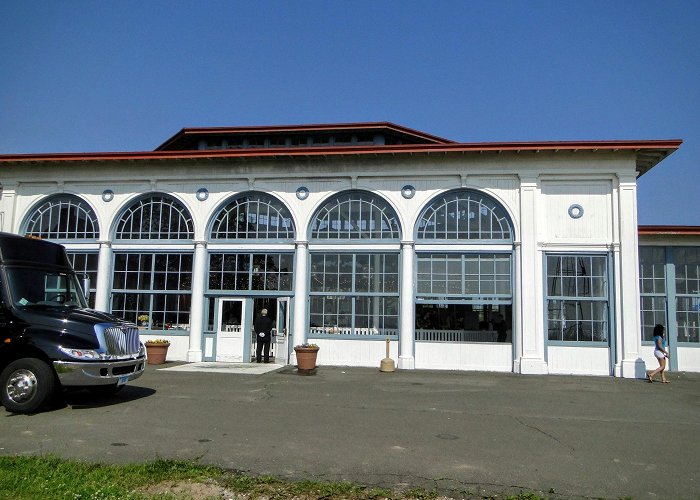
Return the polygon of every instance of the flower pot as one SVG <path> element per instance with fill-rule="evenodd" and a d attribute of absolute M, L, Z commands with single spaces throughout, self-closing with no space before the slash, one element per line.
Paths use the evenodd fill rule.
<path fill-rule="evenodd" d="M 294 348 L 296 355 L 297 362 L 297 366 L 299 370 L 312 370 L 316 368 L 317 355 L 319 348 L 317 347 L 302 347 L 298 346 Z"/>
<path fill-rule="evenodd" d="M 148 364 L 153 365 L 159 365 L 164 363 L 166 359 L 167 353 L 170 343 L 152 343 L 146 342 L 145 345 L 147 353 Z"/>

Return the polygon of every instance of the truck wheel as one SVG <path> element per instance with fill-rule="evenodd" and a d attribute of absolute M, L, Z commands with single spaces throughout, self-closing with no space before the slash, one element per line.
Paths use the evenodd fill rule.
<path fill-rule="evenodd" d="M 42 407 L 54 393 L 55 379 L 52 368 L 40 359 L 32 358 L 23 358 L 11 362 L 0 374 L 1 401 L 6 410 L 16 413 L 31 413 Z"/>

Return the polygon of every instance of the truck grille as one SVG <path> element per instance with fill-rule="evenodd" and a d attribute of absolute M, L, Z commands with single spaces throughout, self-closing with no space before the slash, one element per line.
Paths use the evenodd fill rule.
<path fill-rule="evenodd" d="M 140 347 L 139 330 L 135 327 L 109 327 L 104 330 L 104 336 L 107 350 L 107 354 L 114 355 L 138 355 Z"/>

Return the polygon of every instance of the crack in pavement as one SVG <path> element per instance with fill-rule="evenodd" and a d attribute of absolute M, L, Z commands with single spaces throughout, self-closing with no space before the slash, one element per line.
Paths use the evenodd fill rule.
<path fill-rule="evenodd" d="M 512 417 L 523 426 L 534 430 L 548 437 L 553 440 L 560 445 L 568 449 L 573 453 L 575 452 L 575 448 L 562 442 L 561 440 L 553 435 L 546 432 L 538 427 L 534 426 L 535 425 L 530 425 L 524 422 L 518 417 Z"/>

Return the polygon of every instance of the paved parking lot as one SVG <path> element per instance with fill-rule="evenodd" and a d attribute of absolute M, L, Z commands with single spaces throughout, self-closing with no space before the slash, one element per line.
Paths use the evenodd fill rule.
<path fill-rule="evenodd" d="M 460 492 L 516 493 L 522 488 L 558 497 L 651 498 L 700 498 L 700 374 L 671 374 L 671 385 L 605 377 L 529 376 L 475 372 L 406 371 L 382 373 L 375 369 L 320 367 L 314 376 L 299 376 L 292 366 L 257 375 L 252 369 L 235 373 L 167 370 L 149 366 L 145 375 L 114 397 L 97 400 L 82 392 L 66 394 L 66 405 L 31 416 L 0 413 L 0 454 L 52 454 L 87 460 L 119 463 L 141 461 L 156 457 L 190 459 L 227 468 L 291 479 L 349 480 L 363 484 L 387 486 L 408 485 Z"/>

